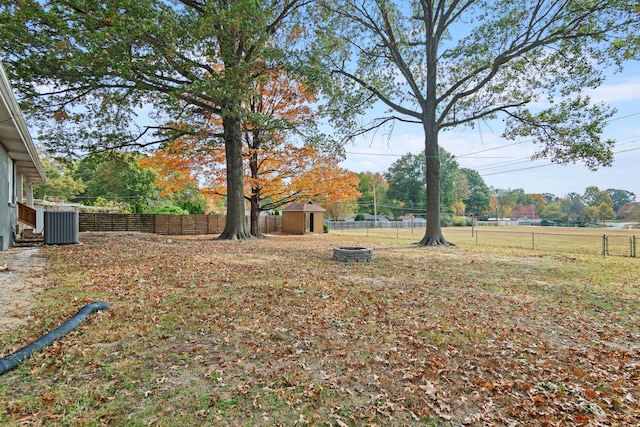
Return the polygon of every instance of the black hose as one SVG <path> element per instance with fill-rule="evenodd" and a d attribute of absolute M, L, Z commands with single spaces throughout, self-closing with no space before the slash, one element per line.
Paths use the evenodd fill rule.
<path fill-rule="evenodd" d="M 96 311 L 109 309 L 110 305 L 105 302 L 93 302 L 83 307 L 77 314 L 54 330 L 44 335 L 28 345 L 5 357 L 0 360 L 0 375 L 18 366 L 18 364 L 30 357 L 36 352 L 41 350 L 50 345 L 55 341 L 61 338 L 70 332 L 86 319 L 88 315 Z"/>

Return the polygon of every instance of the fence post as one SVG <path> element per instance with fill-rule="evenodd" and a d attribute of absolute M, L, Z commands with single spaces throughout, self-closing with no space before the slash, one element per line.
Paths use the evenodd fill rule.
<path fill-rule="evenodd" d="M 535 233 L 532 232 L 532 249 L 535 250 Z"/>
<path fill-rule="evenodd" d="M 602 256 L 607 255 L 608 250 L 607 245 L 607 238 L 606 234 L 603 235 L 602 252 Z"/>
<path fill-rule="evenodd" d="M 471 214 L 472 220 L 471 228 L 472 232 L 472 239 L 474 236 L 474 231 L 475 217 L 475 213 L 473 213 Z"/>

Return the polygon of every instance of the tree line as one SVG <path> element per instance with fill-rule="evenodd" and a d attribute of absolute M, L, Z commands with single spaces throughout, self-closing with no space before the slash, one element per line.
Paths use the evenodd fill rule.
<path fill-rule="evenodd" d="M 34 186 L 34 197 L 52 201 L 75 202 L 109 211 L 121 213 L 165 213 L 184 214 L 225 213 L 225 180 L 219 175 L 224 163 L 224 157 L 216 161 L 207 159 L 208 174 L 201 173 L 196 164 L 181 156 L 177 158 L 165 152 L 156 152 L 153 156 L 136 153 L 117 151 L 108 151 L 101 153 L 94 153 L 74 161 L 48 156 L 41 157 L 47 180 L 45 184 Z M 358 196 L 358 179 L 356 174 L 337 166 L 337 161 L 332 158 L 318 165 L 313 162 L 324 157 L 307 148 L 301 153 L 295 150 L 299 157 L 297 162 L 292 161 L 290 151 L 279 158 L 272 151 L 262 150 L 246 156 L 284 165 L 279 169 L 269 168 L 265 170 L 259 168 L 254 174 L 247 177 L 247 181 L 253 183 L 246 192 L 246 205 L 251 217 L 252 230 L 258 224 L 257 217 L 253 218 L 253 212 L 271 211 L 300 198 L 311 198 L 330 209 L 334 205 Z M 252 200 L 257 192 L 262 197 L 256 205 Z M 287 181 L 287 173 L 296 177 Z M 244 170 L 250 175 L 251 167 Z"/>
<path fill-rule="evenodd" d="M 640 203 L 637 203 L 635 193 L 622 189 L 611 189 L 601 190 L 596 186 L 587 187 L 583 194 L 572 193 L 562 196 L 557 196 L 551 193 L 527 193 L 522 189 L 505 189 L 488 187 L 477 171 L 466 168 L 460 168 L 454 156 L 440 148 L 441 173 L 440 188 L 441 223 L 450 223 L 452 215 L 463 216 L 474 216 L 478 218 L 543 219 L 550 224 L 584 223 L 611 220 L 640 221 Z M 361 194 L 352 210 L 361 213 L 375 213 L 393 218 L 407 215 L 422 216 L 425 211 L 426 203 L 424 184 L 424 153 L 417 154 L 406 154 L 392 164 L 386 173 L 359 173 L 360 182 L 359 190 Z"/>
<path fill-rule="evenodd" d="M 164 152 L 156 152 L 152 155 L 124 152 L 110 151 L 89 155 L 74 162 L 43 155 L 43 166 L 48 179 L 47 183 L 34 188 L 35 197 L 43 199 L 76 202 L 122 213 L 224 213 L 224 179 L 219 172 L 225 159 L 187 159 Z M 384 173 L 361 172 L 357 174 L 337 167 L 331 168 L 325 162 L 322 172 L 313 167 L 319 155 L 301 156 L 300 169 L 295 172 L 288 170 L 298 163 L 291 160 L 297 151 L 284 153 L 279 163 L 287 165 L 284 171 L 269 170 L 265 175 L 247 176 L 247 181 L 253 179 L 258 190 L 247 194 L 247 205 L 252 207 L 251 196 L 257 192 L 263 197 L 258 204 L 260 211 L 274 211 L 303 194 L 325 207 L 329 218 L 342 219 L 358 213 L 383 215 L 392 218 L 408 215 L 423 216 L 426 208 L 425 173 L 424 153 L 403 155 Z M 450 223 L 453 216 L 473 216 L 480 218 L 542 219 L 551 224 L 583 223 L 611 220 L 640 221 L 640 206 L 634 193 L 620 189 L 601 190 L 595 186 L 587 187 L 583 194 L 572 193 L 559 197 L 551 193 L 533 194 L 520 189 L 501 189 L 488 187 L 476 170 L 460 168 L 454 156 L 441 148 L 441 223 Z M 198 165 L 221 166 L 212 175 L 198 176 Z M 262 159 L 274 154 L 268 150 L 252 154 L 252 158 Z M 297 174 L 300 180 L 288 181 L 283 178 Z"/>

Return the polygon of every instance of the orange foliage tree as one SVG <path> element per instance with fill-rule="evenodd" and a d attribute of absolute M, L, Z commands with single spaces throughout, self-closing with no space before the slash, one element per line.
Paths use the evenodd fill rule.
<path fill-rule="evenodd" d="M 251 235 L 261 236 L 259 217 L 261 211 L 274 209 L 297 200 L 319 197 L 326 203 L 336 203 L 359 196 L 358 188 L 359 179 L 355 173 L 339 167 L 339 156 L 334 152 L 323 152 L 323 144 L 317 142 L 318 138 L 307 138 L 304 130 L 313 128 L 314 118 L 309 104 L 316 101 L 315 94 L 303 84 L 287 77 L 281 70 L 271 70 L 264 78 L 256 82 L 255 95 L 244 107 L 248 113 L 242 124 L 245 197 L 250 204 L 251 220 Z M 159 185 L 169 190 L 187 182 L 199 182 L 216 194 L 226 195 L 225 149 L 206 138 L 183 137 L 169 144 L 152 155 L 147 162 L 159 170 L 161 177 Z M 215 134 L 220 125 L 218 118 L 211 117 L 209 133 Z M 305 140 L 306 144 L 295 142 Z"/>
<path fill-rule="evenodd" d="M 179 155 L 171 154 L 172 150 L 183 145 L 183 141 L 174 141 L 162 150 L 152 153 L 151 156 L 145 156 L 140 160 L 139 165 L 142 168 L 152 168 L 158 172 L 158 177 L 155 181 L 155 185 L 159 190 L 159 195 L 163 197 L 183 191 L 185 187 L 193 186 L 197 186 L 197 180 L 192 168 L 193 166 L 191 159 Z"/>

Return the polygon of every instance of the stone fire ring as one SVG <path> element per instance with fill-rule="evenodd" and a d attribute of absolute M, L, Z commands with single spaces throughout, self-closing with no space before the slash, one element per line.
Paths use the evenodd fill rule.
<path fill-rule="evenodd" d="M 373 257 L 373 251 L 371 248 L 355 247 L 334 247 L 333 250 L 333 259 L 344 262 L 369 262 Z"/>

